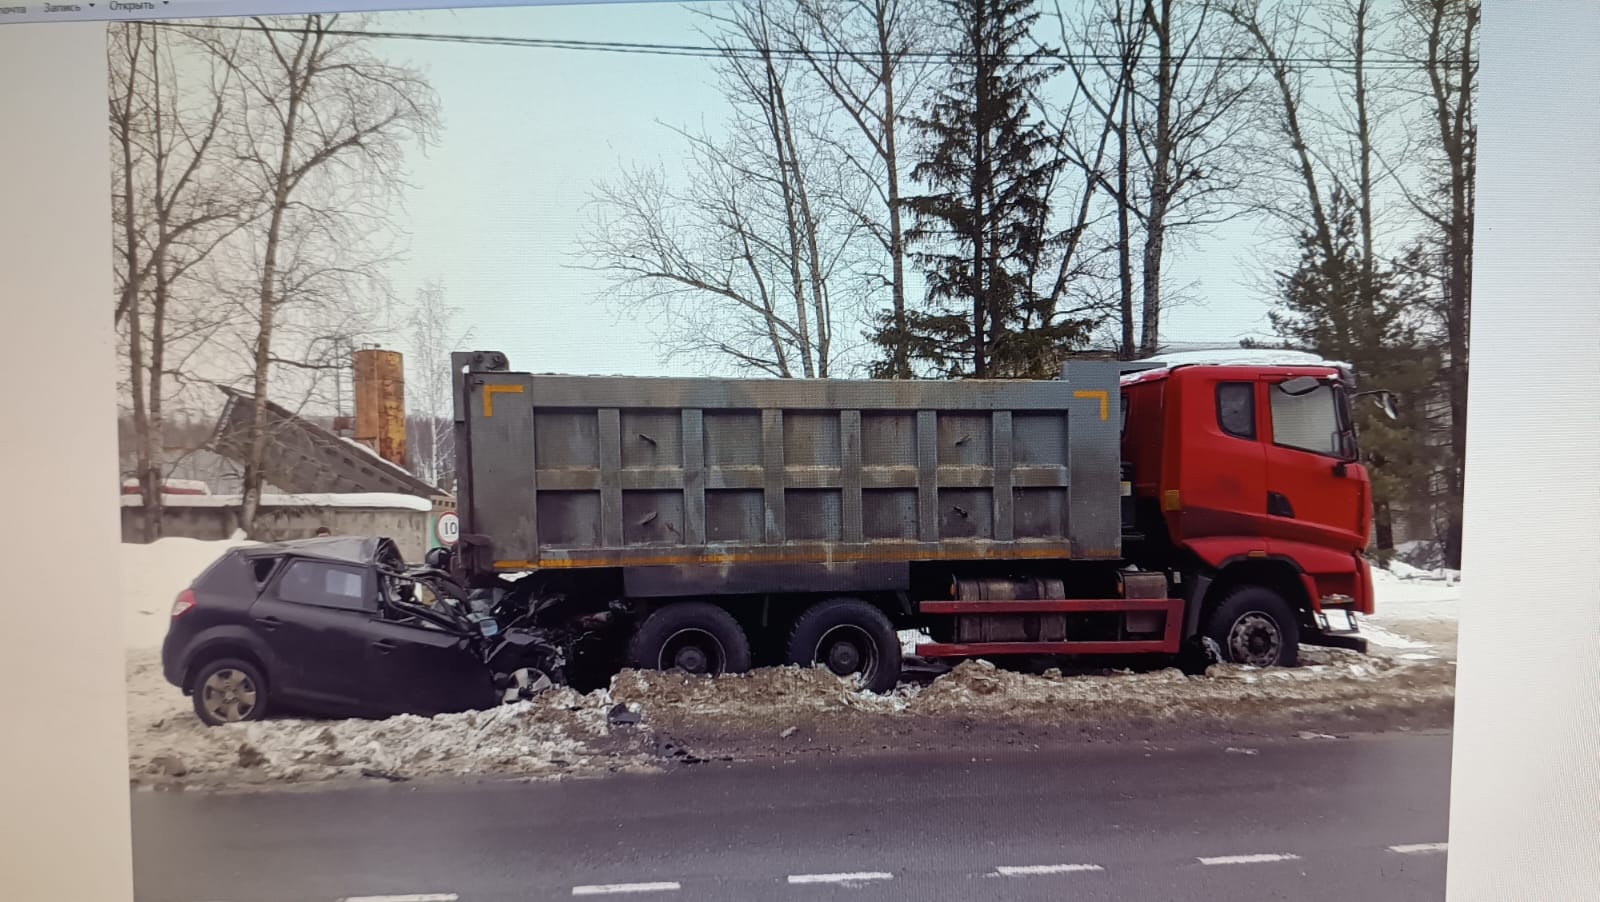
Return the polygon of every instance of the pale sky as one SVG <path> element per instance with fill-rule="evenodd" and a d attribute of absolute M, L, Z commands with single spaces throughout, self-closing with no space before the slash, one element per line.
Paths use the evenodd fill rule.
<path fill-rule="evenodd" d="M 575 247 L 590 216 L 583 207 L 596 181 L 614 177 L 627 163 L 662 164 L 671 172 L 685 144 L 666 125 L 716 125 L 725 109 L 709 59 L 393 40 L 380 43 L 378 51 L 422 68 L 438 93 L 444 119 L 439 143 L 425 155 L 412 154 L 409 177 L 415 187 L 395 224 L 409 236 L 409 258 L 391 270 L 394 291 L 405 300 L 426 280 L 441 281 L 478 347 L 506 351 L 516 369 L 548 372 L 659 375 L 704 373 L 693 361 L 664 361 L 651 323 L 622 319 L 604 303 L 605 277 L 568 267 L 585 262 Z M 1268 334 L 1267 300 L 1258 290 L 1260 245 L 1275 233 L 1238 221 L 1191 237 L 1169 260 L 1166 287 L 1203 300 L 1168 311 L 1163 332 L 1167 341 L 1229 341 Z M 398 31 L 638 42 L 704 44 L 692 4 L 644 3 L 588 6 L 556 6 L 385 14 L 377 27 Z M 404 339 L 398 335 L 390 344 L 404 351 Z"/>

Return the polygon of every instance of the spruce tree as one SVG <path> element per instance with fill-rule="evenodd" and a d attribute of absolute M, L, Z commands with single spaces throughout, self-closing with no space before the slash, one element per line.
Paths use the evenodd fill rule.
<path fill-rule="evenodd" d="M 906 200 L 916 220 L 908 235 L 928 284 L 922 308 L 907 311 L 905 337 L 894 331 L 891 323 L 882 321 L 874 339 L 887 350 L 903 337 L 913 360 L 937 375 L 987 378 L 1034 375 L 1053 367 L 1061 347 L 1080 339 L 1088 327 L 1081 321 L 1057 321 L 1053 299 L 1036 293 L 1029 277 L 1054 241 L 1047 228 L 1049 185 L 1062 164 L 1050 132 L 1033 110 L 1034 92 L 1061 68 L 1029 36 L 1038 16 L 1032 0 L 942 0 L 955 42 L 946 81 L 921 115 L 909 118 L 922 143 L 912 175 L 928 192 Z"/>
<path fill-rule="evenodd" d="M 1329 214 L 1332 250 L 1310 230 L 1300 238 L 1301 257 L 1296 270 L 1280 274 L 1281 296 L 1278 309 L 1268 315 L 1277 332 L 1291 345 L 1352 365 L 1357 379 L 1357 390 L 1386 390 L 1396 393 L 1399 419 L 1391 420 L 1371 403 L 1358 403 L 1352 410 L 1373 485 L 1376 543 L 1381 553 L 1392 549 L 1392 508 L 1417 508 L 1438 462 L 1439 449 L 1430 440 L 1430 387 L 1439 376 L 1440 357 L 1416 332 L 1414 311 L 1419 303 L 1420 287 L 1399 268 L 1374 261 L 1370 267 L 1363 266 L 1358 209 L 1347 195 L 1336 191 Z"/>

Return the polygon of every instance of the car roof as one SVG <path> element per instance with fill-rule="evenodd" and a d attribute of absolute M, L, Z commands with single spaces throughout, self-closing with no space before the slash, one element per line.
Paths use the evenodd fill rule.
<path fill-rule="evenodd" d="M 393 541 L 387 537 L 375 536 L 335 536 L 264 543 L 236 548 L 236 552 L 247 557 L 290 556 L 342 563 L 369 564 L 375 562 L 383 551 L 394 547 Z"/>

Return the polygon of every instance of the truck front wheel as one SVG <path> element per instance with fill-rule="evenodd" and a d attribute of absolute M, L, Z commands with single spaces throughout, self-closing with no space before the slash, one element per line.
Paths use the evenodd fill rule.
<path fill-rule="evenodd" d="M 714 676 L 747 671 L 751 664 L 751 648 L 747 637 L 737 621 L 723 609 L 705 602 L 683 602 L 667 605 L 650 614 L 637 628 L 629 644 L 629 663 L 638 670 L 680 670 L 693 674 Z"/>
<path fill-rule="evenodd" d="M 892 624 L 879 608 L 859 600 L 842 598 L 820 602 L 805 611 L 797 620 L 791 632 L 788 647 L 788 661 L 803 667 L 824 666 L 838 676 L 859 675 L 864 688 L 877 693 L 889 692 L 897 685 L 901 670 L 901 653 L 899 640 Z"/>
<path fill-rule="evenodd" d="M 1298 663 L 1299 630 L 1294 609 L 1276 592 L 1260 586 L 1245 586 L 1230 591 L 1210 614 L 1204 633 L 1217 644 L 1224 659 L 1230 663 L 1262 667 L 1277 666 L 1292 667 Z"/>

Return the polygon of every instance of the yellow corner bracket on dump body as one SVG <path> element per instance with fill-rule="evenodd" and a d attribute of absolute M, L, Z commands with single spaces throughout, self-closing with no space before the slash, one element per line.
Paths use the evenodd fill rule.
<path fill-rule="evenodd" d="M 499 394 L 522 394 L 525 386 L 519 385 L 486 385 L 483 390 L 484 408 L 484 418 L 493 418 L 494 395 Z"/>
<path fill-rule="evenodd" d="M 1083 398 L 1098 399 L 1100 403 L 1100 420 L 1105 421 L 1109 419 L 1109 393 L 1104 390 L 1079 390 L 1074 393 L 1075 398 Z"/>

